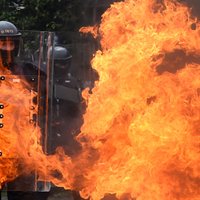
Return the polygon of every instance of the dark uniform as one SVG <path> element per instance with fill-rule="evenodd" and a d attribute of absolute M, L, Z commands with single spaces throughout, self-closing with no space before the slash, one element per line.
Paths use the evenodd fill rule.
<path fill-rule="evenodd" d="M 53 113 L 52 132 L 51 151 L 53 154 L 58 146 L 62 146 L 65 150 L 66 154 L 71 155 L 75 153 L 79 148 L 79 144 L 75 141 L 74 137 L 80 132 L 80 127 L 83 123 L 82 118 L 82 114 L 84 110 L 82 102 L 83 102 L 81 94 L 82 87 L 82 83 L 70 73 L 70 70 L 72 57 L 68 50 L 64 47 L 60 46 L 55 46 L 53 49 L 53 53 L 54 67 L 53 80 L 54 84 L 53 89 Z"/>
<path fill-rule="evenodd" d="M 15 25 L 9 22 L 5 21 L 0 21 L 0 63 L 1 75 L 5 75 L 10 72 L 15 75 L 21 75 L 37 73 L 37 70 L 33 68 L 35 67 L 30 68 L 29 67 L 30 71 L 27 71 L 26 65 L 19 60 L 18 59 L 20 42 L 21 40 L 21 34 L 18 30 Z M 7 191 L 8 200 L 28 200 L 26 199 L 33 200 L 43 200 L 47 199 L 48 195 L 48 193 L 28 192 L 24 192 L 23 189 L 23 184 L 27 185 L 30 180 L 29 178 L 21 177 L 18 178 L 18 179 L 14 181 L 7 184 L 8 192 Z M 22 182 L 22 187 L 20 190 L 20 185 Z M 16 189 L 16 187 L 18 191 L 12 191 Z"/>

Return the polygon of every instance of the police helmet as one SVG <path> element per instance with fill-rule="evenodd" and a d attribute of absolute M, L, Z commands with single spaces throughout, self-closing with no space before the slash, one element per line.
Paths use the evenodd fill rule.
<path fill-rule="evenodd" d="M 71 64 L 71 60 L 72 56 L 66 48 L 61 46 L 55 46 L 51 48 L 50 49 L 50 58 L 53 59 L 54 63 L 54 76 L 57 78 L 61 78 L 61 79 L 66 77 L 69 72 L 69 71 Z"/>
<path fill-rule="evenodd" d="M 3 37 L 10 37 L 21 36 L 21 34 L 18 30 L 15 25 L 10 22 L 6 21 L 0 21 L 0 36 Z"/>
<path fill-rule="evenodd" d="M 61 46 L 54 46 L 53 49 L 53 53 L 52 50 L 52 46 L 50 49 L 50 53 L 52 59 L 53 57 L 54 61 L 66 61 L 72 58 L 72 56 L 66 48 Z"/>

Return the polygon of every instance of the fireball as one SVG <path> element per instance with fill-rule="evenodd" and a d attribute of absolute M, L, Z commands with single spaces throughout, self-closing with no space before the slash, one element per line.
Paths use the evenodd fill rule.
<path fill-rule="evenodd" d="M 99 72 L 100 78 L 88 99 L 88 106 L 81 132 L 78 139 L 86 149 L 93 147 L 96 161 L 89 168 L 86 175 L 88 181 L 80 193 L 85 197 L 89 196 L 93 199 L 98 200 L 108 194 L 115 194 L 118 199 L 157 200 L 195 200 L 200 199 L 200 99 L 199 89 L 200 85 L 200 31 L 199 22 L 191 16 L 190 11 L 187 7 L 175 1 L 166 0 L 161 3 L 149 0 L 126 0 L 114 4 L 103 14 L 100 28 L 101 44 L 102 50 L 97 52 L 92 61 L 92 66 Z M 124 198 L 125 193 L 130 196 Z"/>
<path fill-rule="evenodd" d="M 97 51 L 91 62 L 94 69 L 98 71 L 100 79 L 95 84 L 91 94 L 86 90 L 82 93 L 87 103 L 87 110 L 84 116 L 84 123 L 79 134 L 76 139 L 82 145 L 82 151 L 72 158 L 65 155 L 63 149 L 58 147 L 57 154 L 49 156 L 45 155 L 40 144 L 40 128 L 31 126 L 27 121 L 28 106 L 27 90 L 23 85 L 13 86 L 7 83 L 3 87 L 3 97 L 0 101 L 6 104 L 5 115 L 11 116 L 5 123 L 4 135 L 1 131 L 0 139 L 1 149 L 7 155 L 13 155 L 9 162 L 0 161 L 0 181 L 4 182 L 13 179 L 20 174 L 16 164 L 20 161 L 25 167 L 24 174 L 33 169 L 38 171 L 40 179 L 52 181 L 55 185 L 70 189 L 79 190 L 82 197 L 97 200 L 103 199 L 107 194 L 113 194 L 117 199 L 152 200 L 200 200 L 200 194 L 200 49 L 200 22 L 191 16 L 190 11 L 186 6 L 173 0 L 156 1 L 152 0 L 123 0 L 125 1 L 113 3 L 103 15 L 99 30 L 89 28 L 92 33 L 99 34 L 101 49 Z M 4 167 L 10 170 L 5 172 Z"/>

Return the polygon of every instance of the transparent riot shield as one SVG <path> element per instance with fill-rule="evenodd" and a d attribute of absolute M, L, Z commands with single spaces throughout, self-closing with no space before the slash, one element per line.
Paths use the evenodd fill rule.
<path fill-rule="evenodd" d="M 98 78 L 98 74 L 91 67 L 90 62 L 95 51 L 98 47 L 98 45 L 91 35 L 86 36 L 80 33 L 68 32 L 59 33 L 30 31 L 21 31 L 22 37 L 19 43 L 20 51 L 16 54 L 12 65 L 6 66 L 0 68 L 0 86 L 2 91 L 6 88 L 10 88 L 10 91 L 1 93 L 0 104 L 0 184 L 5 180 L 4 189 L 11 191 L 49 191 L 51 184 L 43 177 L 41 182 L 37 169 L 29 173 L 22 173 L 14 179 L 7 181 L 16 171 L 21 172 L 27 166 L 20 162 L 24 159 L 23 155 L 28 154 L 27 149 L 31 141 L 30 138 L 24 140 L 24 134 L 31 135 L 28 131 L 29 129 L 23 126 L 26 124 L 34 130 L 40 129 L 40 133 L 37 137 L 44 153 L 48 155 L 56 152 L 57 147 L 62 147 L 67 155 L 72 156 L 78 152 L 81 148 L 75 137 L 80 133 L 80 129 L 83 123 L 83 115 L 86 110 L 87 105 L 82 96 L 82 92 L 85 88 L 89 88 L 91 92 L 95 82 Z M 11 165 L 4 167 L 9 163 L 14 163 L 16 157 L 19 162 L 16 168 Z M 1 65 L 4 65 L 3 58 L 0 58 Z M 10 106 L 15 109 L 9 110 Z M 43 167 L 45 168 L 45 162 Z"/>
<path fill-rule="evenodd" d="M 20 164 L 20 160 L 26 159 L 21 155 L 28 154 L 25 149 L 29 149 L 28 145 L 31 145 L 31 140 L 25 139 L 23 134 L 27 134 L 28 137 L 32 137 L 28 131 L 29 129 L 36 133 L 37 141 L 42 147 L 44 154 L 48 154 L 50 146 L 48 142 L 51 135 L 51 127 L 53 84 L 52 85 L 53 77 L 53 52 L 48 51 L 54 44 L 54 34 L 51 32 L 21 31 L 22 35 L 19 44 L 19 52 L 13 56 L 11 51 L 9 51 L 7 57 L 3 57 L 3 53 L 0 54 L 0 61 L 1 65 L 0 72 L 0 87 L 3 91 L 1 95 L 0 104 L 0 138 L 1 142 L 0 147 L 0 165 L 2 169 L 0 175 L 0 177 L 3 188 L 9 191 L 50 191 L 50 183 L 44 179 L 40 182 L 37 170 L 29 173 L 21 174 L 20 171 L 27 166 L 23 166 L 24 161 Z M 20 175 L 13 180 L 6 182 L 6 180 L 13 175 L 15 173 Z M 9 64 L 5 64 L 6 60 L 10 60 Z M 11 164 L 17 161 L 17 165 Z M 17 166 L 16 170 L 13 166 Z M 38 129 L 40 133 L 37 134 Z M 12 108 L 14 110 L 8 110 Z M 3 182 L 5 178 L 5 183 Z"/>

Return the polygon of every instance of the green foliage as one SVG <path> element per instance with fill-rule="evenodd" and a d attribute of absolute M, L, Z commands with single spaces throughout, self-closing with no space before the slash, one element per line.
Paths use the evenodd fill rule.
<path fill-rule="evenodd" d="M 19 29 L 28 30 L 53 31 L 77 31 L 80 27 L 84 26 L 93 25 L 99 22 L 101 15 L 110 4 L 111 2 L 120 0 L 0 0 L 0 10 L 1 8 L 0 16 L 0 20 L 6 20 L 11 22 L 15 24 Z"/>
<path fill-rule="evenodd" d="M 16 25 L 20 29 L 30 30 L 57 31 L 69 31 L 76 30 L 80 28 L 81 11 L 82 4 L 81 3 L 82 0 L 32 0 L 12 1 L 0 0 L 1 13 L 0 14 L 0 20 L 6 20 L 10 21 Z"/>

